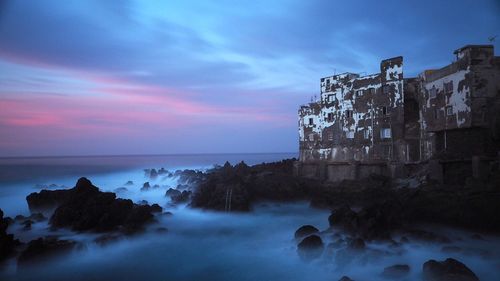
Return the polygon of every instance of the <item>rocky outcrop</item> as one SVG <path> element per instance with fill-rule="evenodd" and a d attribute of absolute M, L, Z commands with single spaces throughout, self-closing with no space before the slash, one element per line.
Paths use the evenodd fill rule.
<path fill-rule="evenodd" d="M 402 220 L 400 214 L 401 207 L 389 201 L 388 203 L 376 204 L 366 208 L 359 212 L 355 212 L 346 206 L 333 210 L 329 218 L 329 222 L 331 226 L 339 226 L 352 235 L 356 235 L 368 240 L 386 239 L 390 239 L 391 235 L 391 231 L 401 226 Z"/>
<path fill-rule="evenodd" d="M 189 201 L 191 195 L 191 191 L 189 191 L 185 190 L 177 194 L 170 196 L 172 201 L 172 203 L 177 204 L 181 203 L 185 203 Z"/>
<path fill-rule="evenodd" d="M 452 258 L 449 258 L 443 261 L 429 260 L 423 264 L 423 276 L 425 281 L 479 281 L 478 277 L 464 264 Z"/>
<path fill-rule="evenodd" d="M 23 265 L 45 261 L 47 259 L 61 254 L 68 253 L 76 247 L 77 243 L 73 241 L 69 240 L 60 240 L 55 237 L 47 237 L 43 238 L 40 238 L 33 240 L 28 243 L 26 248 L 23 250 L 18 258 L 18 264 L 22 266 Z"/>
<path fill-rule="evenodd" d="M 44 191 L 30 194 L 28 203 L 32 209 L 31 203 L 36 202 L 36 206 L 56 206 L 55 210 L 50 219 L 51 226 L 57 228 L 62 227 L 69 228 L 76 231 L 95 231 L 100 232 L 104 231 L 121 230 L 125 232 L 134 232 L 142 229 L 145 224 L 153 220 L 153 212 L 161 212 L 161 206 L 139 205 L 135 204 L 130 200 L 116 198 L 116 194 L 109 192 L 102 192 L 96 187 L 86 178 L 80 178 L 74 188 L 66 190 Z M 57 201 L 52 199 L 57 197 Z"/>
<path fill-rule="evenodd" d="M 0 262 L 14 254 L 15 248 L 18 244 L 19 246 L 19 241 L 15 239 L 13 235 L 7 233 L 7 229 L 9 225 L 8 219 L 4 218 L 4 214 L 2 210 L 0 208 Z"/>

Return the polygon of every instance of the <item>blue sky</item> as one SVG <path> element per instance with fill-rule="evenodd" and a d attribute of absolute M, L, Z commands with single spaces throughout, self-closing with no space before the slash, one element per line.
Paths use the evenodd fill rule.
<path fill-rule="evenodd" d="M 0 7 L 0 156 L 116 154 L 255 152 L 289 152 L 298 150 L 297 108 L 319 92 L 319 78 L 339 72 L 376 73 L 381 59 L 403 55 L 405 77 L 414 76 L 425 69 L 442 67 L 453 60 L 453 50 L 467 44 L 486 44 L 491 36 L 500 35 L 500 1 L 284 1 L 96 1 L 1 1 Z M 493 43 L 498 51 L 500 37 Z"/>

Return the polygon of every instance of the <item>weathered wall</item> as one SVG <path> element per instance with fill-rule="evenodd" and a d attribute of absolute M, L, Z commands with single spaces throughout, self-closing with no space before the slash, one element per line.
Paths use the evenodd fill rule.
<path fill-rule="evenodd" d="M 303 106 L 299 111 L 300 161 L 326 160 L 331 161 L 352 161 L 395 160 L 406 159 L 406 145 L 399 142 L 404 136 L 404 98 L 403 87 L 402 56 L 381 61 L 381 73 L 361 77 L 357 74 L 347 73 L 321 78 L 321 98 L 319 102 Z M 385 137 L 381 134 L 383 129 L 389 130 L 390 137 Z"/>

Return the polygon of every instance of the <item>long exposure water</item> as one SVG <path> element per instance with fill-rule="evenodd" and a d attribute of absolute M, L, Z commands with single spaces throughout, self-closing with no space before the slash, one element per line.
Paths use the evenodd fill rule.
<path fill-rule="evenodd" d="M 297 156 L 293 154 L 215 154 L 209 155 L 141 156 L 36 158 L 0 159 L 0 206 L 6 216 L 29 215 L 25 198 L 29 193 L 38 191 L 43 188 L 53 189 L 73 187 L 79 177 L 85 176 L 103 191 L 113 191 L 129 181 L 135 183 L 126 191 L 116 193 L 119 197 L 132 199 L 135 203 L 141 200 L 159 204 L 173 215 L 159 215 L 157 223 L 150 225 L 145 233 L 133 236 L 122 237 L 103 246 L 93 241 L 99 234 L 75 233 L 67 230 L 49 231 L 47 221 L 34 223 L 32 230 L 23 231 L 20 224 L 11 225 L 8 230 L 23 242 L 45 235 L 59 235 L 61 239 L 72 239 L 80 242 L 83 246 L 69 254 L 54 258 L 36 266 L 17 268 L 15 259 L 8 260 L 0 269 L 0 280 L 273 280 L 337 280 L 345 274 L 355 280 L 384 280 L 380 275 L 384 267 L 396 264 L 408 264 L 411 269 L 406 280 L 422 280 L 422 264 L 429 259 L 443 260 L 448 257 L 453 257 L 463 262 L 476 273 L 481 280 L 498 280 L 500 269 L 500 238 L 482 233 L 482 240 L 471 238 L 472 233 L 460 230 L 434 227 L 434 231 L 446 234 L 453 242 L 447 246 L 458 246 L 462 250 L 450 253 L 442 250 L 443 245 L 413 241 L 395 249 L 384 243 L 368 243 L 368 251 L 347 261 L 340 261 L 335 252 L 327 250 L 321 259 L 306 263 L 297 256 L 294 231 L 306 223 L 325 231 L 322 236 L 326 244 L 332 242 L 335 229 L 327 230 L 329 211 L 310 208 L 307 202 L 278 203 L 272 202 L 257 203 L 250 213 L 230 213 L 214 212 L 192 209 L 184 205 L 173 206 L 165 195 L 166 188 L 177 186 L 176 179 L 158 177 L 155 181 L 147 177 L 142 169 L 163 167 L 171 171 L 187 168 L 204 170 L 216 164 L 222 165 L 227 160 L 233 164 L 243 161 L 249 164 L 274 161 Z M 161 186 L 148 191 L 139 191 L 145 181 Z M 157 231 L 161 226 L 168 231 Z"/>

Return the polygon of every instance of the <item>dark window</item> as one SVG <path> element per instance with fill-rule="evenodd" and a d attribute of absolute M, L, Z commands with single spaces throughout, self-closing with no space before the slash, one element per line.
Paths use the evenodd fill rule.
<path fill-rule="evenodd" d="M 453 107 L 451 106 L 447 106 L 446 109 L 446 113 L 448 116 L 453 115 Z"/>
<path fill-rule="evenodd" d="M 436 108 L 434 110 L 434 119 L 438 119 L 439 115 L 439 110 L 440 109 Z"/>
<path fill-rule="evenodd" d="M 369 91 L 370 94 L 375 94 L 375 88 L 370 88 Z"/>
<path fill-rule="evenodd" d="M 358 97 L 362 96 L 364 91 L 362 90 L 357 90 L 356 93 L 356 97 Z"/>
<path fill-rule="evenodd" d="M 353 115 L 353 111 L 351 110 L 346 110 L 346 116 L 347 118 L 351 118 Z"/>
<path fill-rule="evenodd" d="M 333 113 L 328 113 L 327 118 L 327 119 L 329 122 L 333 121 Z"/>
<path fill-rule="evenodd" d="M 382 115 L 386 116 L 387 114 L 388 116 L 388 111 L 386 106 L 383 106 L 382 109 Z"/>
<path fill-rule="evenodd" d="M 313 125 L 314 123 L 313 118 L 309 118 L 309 125 Z"/>
<path fill-rule="evenodd" d="M 453 81 L 451 81 L 447 83 L 444 83 L 444 89 L 446 93 L 452 93 L 453 91 Z"/>

